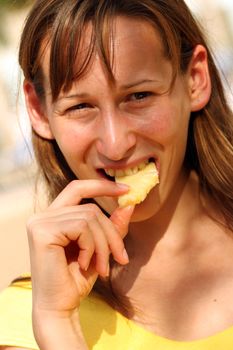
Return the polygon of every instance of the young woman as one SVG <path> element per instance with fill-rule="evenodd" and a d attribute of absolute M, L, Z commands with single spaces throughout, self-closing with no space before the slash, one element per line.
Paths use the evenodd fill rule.
<path fill-rule="evenodd" d="M 26 348 L 47 350 L 54 349 L 135 349 L 233 349 L 233 242 L 232 237 L 233 225 L 232 114 L 225 99 L 219 75 L 202 33 L 183 0 L 66 0 L 37 0 L 29 14 L 22 36 L 19 59 L 25 77 L 24 90 L 33 132 L 33 143 L 40 170 L 48 186 L 50 202 L 47 210 L 32 217 L 27 226 L 30 248 L 32 276 L 32 322 L 36 345 L 31 328 L 31 289 L 29 281 L 17 281 L 1 295 L 0 304 L 4 309 L 0 317 L 0 343 L 7 349 L 13 346 Z M 118 197 L 129 192 L 130 187 L 116 183 L 113 178 L 141 170 L 148 162 L 156 165 L 160 181 L 140 204 L 118 207 Z"/>

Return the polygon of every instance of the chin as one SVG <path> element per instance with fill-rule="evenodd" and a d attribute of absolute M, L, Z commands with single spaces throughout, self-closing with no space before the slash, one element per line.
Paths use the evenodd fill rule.
<path fill-rule="evenodd" d="M 134 212 L 132 216 L 131 222 L 138 222 L 145 221 L 153 217 L 158 212 L 159 208 L 158 196 L 156 196 L 154 191 L 152 191 L 146 198 L 143 202 L 135 206 L 135 208 Z"/>
<path fill-rule="evenodd" d="M 146 210 L 142 210 L 144 209 L 139 208 L 139 206 L 136 206 L 133 214 L 131 220 L 131 222 L 140 222 L 148 220 L 154 216 L 155 214 L 155 212 L 153 211 L 149 212 Z"/>
<path fill-rule="evenodd" d="M 130 221 L 133 222 L 139 222 L 147 220 L 154 216 L 158 211 L 159 210 L 158 191 L 154 188 L 149 194 L 144 201 L 139 204 L 136 205 L 132 217 Z M 118 207 L 117 199 L 113 198 L 105 197 L 99 197 L 95 199 L 96 203 L 107 213 L 110 215 L 112 214 L 114 210 Z"/>

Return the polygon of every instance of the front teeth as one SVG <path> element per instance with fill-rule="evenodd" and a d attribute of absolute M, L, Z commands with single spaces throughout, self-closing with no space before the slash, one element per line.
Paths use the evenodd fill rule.
<path fill-rule="evenodd" d="M 113 177 L 114 177 L 114 173 L 115 173 L 113 169 L 107 169 L 109 170 L 105 170 L 105 173 L 110 176 Z"/>
<path fill-rule="evenodd" d="M 138 166 L 134 166 L 133 168 L 121 169 L 120 170 L 108 169 L 105 170 L 106 174 L 112 177 L 120 177 L 130 175 L 136 174 L 138 171 L 143 169 L 149 162 L 148 160 L 139 164 Z"/>

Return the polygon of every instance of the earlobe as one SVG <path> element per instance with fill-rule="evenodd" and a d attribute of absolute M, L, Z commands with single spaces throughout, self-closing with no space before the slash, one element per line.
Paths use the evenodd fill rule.
<path fill-rule="evenodd" d="M 191 110 L 196 111 L 200 110 L 205 107 L 208 102 L 210 98 L 211 92 L 211 82 L 209 73 L 207 53 L 205 48 L 201 45 L 197 45 L 194 50 L 192 59 L 189 66 L 189 88 L 191 100 Z"/>
<path fill-rule="evenodd" d="M 26 80 L 25 79 L 23 86 L 25 97 L 26 105 L 31 124 L 33 129 L 37 134 L 43 138 L 48 139 L 54 139 L 50 126 L 49 121 L 42 104 L 38 96 L 32 83 Z"/>

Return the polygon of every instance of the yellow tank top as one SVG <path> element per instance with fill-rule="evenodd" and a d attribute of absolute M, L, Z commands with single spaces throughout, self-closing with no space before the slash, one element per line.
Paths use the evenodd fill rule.
<path fill-rule="evenodd" d="M 80 318 L 83 332 L 89 348 L 93 350 L 185 350 L 217 350 L 221 349 L 228 350 L 233 350 L 233 327 L 219 333 L 204 339 L 186 342 L 174 341 L 156 335 L 142 328 L 126 318 L 114 310 L 96 294 L 92 293 L 82 303 L 80 309 Z M 34 339 L 31 323 L 31 304 L 32 298 L 30 281 L 19 281 L 14 283 L 0 294 L 0 345 L 4 345 L 34 349 L 39 349 Z"/>

